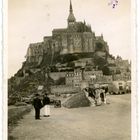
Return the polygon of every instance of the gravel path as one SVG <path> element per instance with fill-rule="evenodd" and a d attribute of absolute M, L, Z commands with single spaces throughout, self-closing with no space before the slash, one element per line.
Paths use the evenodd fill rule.
<path fill-rule="evenodd" d="M 35 120 L 34 117 L 34 110 L 32 110 L 32 112 L 27 115 L 20 121 L 18 126 L 12 131 L 12 136 L 16 137 L 13 139 L 22 140 L 130 140 L 131 138 L 131 113 L 130 94 L 125 94 L 127 95 L 113 95 L 108 97 L 111 103 L 107 105 L 95 107 L 86 107 L 73 109 L 59 108 L 51 108 L 51 117 L 47 118 L 41 117 L 41 120 Z"/>

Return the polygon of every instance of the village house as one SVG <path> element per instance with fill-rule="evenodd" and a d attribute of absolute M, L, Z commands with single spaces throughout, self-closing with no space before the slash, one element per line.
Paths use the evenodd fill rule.
<path fill-rule="evenodd" d="M 69 85 L 75 87 L 80 87 L 83 80 L 90 84 L 90 85 L 96 83 L 94 82 L 99 83 L 111 83 L 112 81 L 112 76 L 103 75 L 103 72 L 101 71 L 94 71 L 96 70 L 88 71 L 83 71 L 80 69 L 76 69 L 72 72 L 67 72 L 65 79 L 66 77 L 66 85 Z M 94 77 L 96 78 L 93 78 Z"/>
<path fill-rule="evenodd" d="M 113 75 L 113 80 L 116 81 L 118 80 L 129 81 L 131 80 L 131 74 L 132 73 L 129 72 L 125 73 L 117 74 Z"/>

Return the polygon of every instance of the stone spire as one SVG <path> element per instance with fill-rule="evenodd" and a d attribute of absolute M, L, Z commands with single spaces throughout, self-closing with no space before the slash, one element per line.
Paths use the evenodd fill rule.
<path fill-rule="evenodd" d="M 103 33 L 101 33 L 101 37 L 103 40 Z"/>
<path fill-rule="evenodd" d="M 74 17 L 72 5 L 71 0 L 70 1 L 70 6 L 69 13 L 70 11 L 67 21 L 68 19 L 68 23 L 72 23 L 76 21 L 75 17 Z"/>
<path fill-rule="evenodd" d="M 73 12 L 71 0 L 70 1 L 70 13 L 72 13 Z"/>

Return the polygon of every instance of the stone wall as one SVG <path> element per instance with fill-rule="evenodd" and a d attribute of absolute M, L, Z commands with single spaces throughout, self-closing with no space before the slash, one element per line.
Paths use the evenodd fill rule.
<path fill-rule="evenodd" d="M 37 58 L 40 56 L 43 56 L 44 52 L 46 55 L 46 53 L 50 54 L 53 52 L 60 52 L 60 54 L 77 53 L 83 53 L 90 52 L 94 52 L 96 48 L 96 43 L 100 42 L 101 43 L 103 44 L 103 52 L 104 52 L 108 51 L 108 47 L 106 42 L 102 39 L 104 38 L 100 36 L 96 37 L 93 32 L 72 32 L 67 29 L 56 29 L 58 30 L 53 30 L 53 36 L 48 36 L 44 37 L 43 42 L 34 43 L 30 44 L 29 48 L 28 48 L 26 57 L 29 62 L 36 62 L 41 61 L 41 58 Z"/>
<path fill-rule="evenodd" d="M 82 52 L 82 42 L 81 35 L 79 34 L 74 34 L 73 39 L 74 44 L 73 42 L 74 46 L 74 52 L 78 52 L 78 53 Z"/>
<path fill-rule="evenodd" d="M 113 81 L 112 76 L 108 76 L 104 75 L 102 76 L 97 78 L 97 82 L 104 83 L 111 83 Z"/>
<path fill-rule="evenodd" d="M 67 93 L 73 93 L 78 91 L 78 88 L 73 88 L 73 86 L 69 86 L 65 85 L 64 86 L 60 85 L 62 86 L 52 86 L 51 88 L 51 92 L 55 94 L 58 93 L 62 94 Z"/>
<path fill-rule="evenodd" d="M 131 80 L 131 73 L 123 73 L 121 74 L 117 74 L 113 75 L 113 79 L 114 81 L 121 80 L 127 81 Z"/>
<path fill-rule="evenodd" d="M 68 47 L 67 34 L 63 34 L 61 35 L 62 39 L 62 43 L 61 41 L 62 47 L 61 54 L 67 54 L 68 52 Z"/>
<path fill-rule="evenodd" d="M 53 80 L 58 80 L 58 79 L 66 76 L 66 72 L 52 72 L 51 71 L 50 76 Z"/>

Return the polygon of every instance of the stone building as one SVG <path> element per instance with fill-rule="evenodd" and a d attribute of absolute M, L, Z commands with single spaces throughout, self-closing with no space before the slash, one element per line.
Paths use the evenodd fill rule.
<path fill-rule="evenodd" d="M 67 72 L 66 75 L 65 80 L 66 78 L 66 84 L 67 86 L 80 87 L 83 80 L 91 85 L 92 84 L 94 84 L 94 82 L 99 83 L 111 83 L 112 81 L 112 76 L 107 76 L 103 75 L 102 71 L 94 71 L 96 70 L 88 71 L 83 71 L 83 73 L 81 69 L 76 69 L 72 72 Z M 93 77 L 95 75 L 96 77 L 93 82 Z"/>
<path fill-rule="evenodd" d="M 83 79 L 82 74 L 82 70 L 80 69 L 74 69 L 74 71 L 72 72 L 67 72 L 65 77 L 66 85 L 67 85 L 75 87 L 80 87 L 80 85 Z"/>
<path fill-rule="evenodd" d="M 73 84 L 74 87 L 80 87 L 81 85 L 82 79 L 83 81 L 82 70 L 80 69 L 75 69 L 74 71 Z"/>
<path fill-rule="evenodd" d="M 117 57 L 115 61 L 116 65 L 119 67 L 129 67 L 130 65 L 129 61 L 128 60 L 124 60 L 120 57 Z"/>
<path fill-rule="evenodd" d="M 112 57 L 107 57 L 107 60 L 108 64 L 115 64 L 115 59 L 110 58 Z"/>
<path fill-rule="evenodd" d="M 93 79 L 91 77 L 94 75 L 96 75 L 96 80 L 95 78 L 96 82 L 99 78 L 100 77 L 104 76 L 103 75 L 103 72 L 101 71 L 97 71 L 93 70 L 91 71 L 84 71 L 84 79 L 87 81 L 91 81 Z"/>
<path fill-rule="evenodd" d="M 66 76 L 65 77 L 66 85 L 72 86 L 75 87 L 80 87 L 80 86 L 82 79 L 82 70 L 80 69 L 76 69 L 72 72 L 67 72 Z"/>
<path fill-rule="evenodd" d="M 130 72 L 126 72 L 126 73 L 117 74 L 113 75 L 113 80 L 116 81 L 120 80 L 127 81 L 131 81 L 131 73 Z"/>
<path fill-rule="evenodd" d="M 30 44 L 28 49 L 27 52 L 26 58 L 28 63 L 35 63 L 39 64 L 42 59 L 44 53 L 45 54 L 52 54 L 57 53 L 62 54 L 79 53 L 98 52 L 105 52 L 101 54 L 104 55 L 109 52 L 109 50 L 107 42 L 104 41 L 103 36 L 104 35 L 99 36 L 95 36 L 95 34 L 92 30 L 90 25 L 87 25 L 85 21 L 83 22 L 76 21 L 76 19 L 74 15 L 71 0 L 70 3 L 69 15 L 67 19 L 67 28 L 53 29 L 52 34 L 52 36 L 45 36 L 43 40 L 43 42 Z"/>
<path fill-rule="evenodd" d="M 75 85 L 74 84 L 74 72 L 67 72 L 65 76 L 66 85 L 71 86 Z"/>

